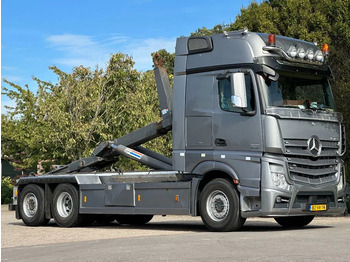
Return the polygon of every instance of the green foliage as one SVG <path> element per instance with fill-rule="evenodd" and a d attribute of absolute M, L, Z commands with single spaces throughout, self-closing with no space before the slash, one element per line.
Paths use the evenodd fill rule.
<path fill-rule="evenodd" d="M 152 122 L 160 120 L 159 108 L 154 77 L 152 71 L 141 73 L 133 68 L 134 63 L 129 56 L 118 53 L 112 55 L 105 71 L 98 68 L 94 70 L 80 66 L 73 69 L 72 73 L 66 73 L 55 67 L 50 68 L 58 76 L 58 82 L 54 84 L 35 78 L 38 88 L 36 95 L 27 88 L 23 88 L 11 82 L 3 80 L 10 87 L 3 87 L 3 94 L 8 96 L 16 102 L 16 107 L 10 109 L 8 115 L 2 115 L 2 153 L 14 161 L 17 167 L 36 169 L 37 163 L 45 160 L 44 166 L 47 172 L 50 164 L 66 164 L 81 158 L 89 156 L 94 148 L 101 142 L 115 139 Z M 149 144 L 150 149 L 170 154 L 170 138 L 160 138 L 159 143 L 153 142 Z M 118 167 L 124 169 L 139 169 L 140 165 L 134 161 L 123 160 L 118 163 Z M 171 66 L 174 62 L 174 55 L 163 50 L 159 53 L 166 55 L 166 65 Z"/>
<path fill-rule="evenodd" d="M 155 53 L 158 53 L 160 57 L 164 60 L 164 65 L 163 65 L 166 69 L 169 75 L 173 75 L 174 73 L 174 67 L 175 55 L 174 53 L 170 53 L 168 52 L 164 49 L 161 49 L 156 52 L 152 53 L 151 56 L 154 57 Z"/>
<path fill-rule="evenodd" d="M 197 29 L 194 33 L 190 34 L 193 36 L 208 35 L 209 35 L 221 33 L 229 26 L 227 25 L 223 24 L 222 25 L 218 25 L 214 26 L 212 29 L 208 29 L 205 27 L 201 27 L 203 28 Z"/>
<path fill-rule="evenodd" d="M 1 204 L 7 204 L 12 203 L 13 190 L 13 186 L 12 181 L 10 177 L 7 177 L 1 176 Z"/>

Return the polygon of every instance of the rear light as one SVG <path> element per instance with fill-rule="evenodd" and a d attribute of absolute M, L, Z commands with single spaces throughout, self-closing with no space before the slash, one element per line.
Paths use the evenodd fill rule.
<path fill-rule="evenodd" d="M 268 37 L 268 41 L 267 45 L 270 46 L 275 47 L 276 46 L 275 35 L 274 34 L 270 34 Z"/>

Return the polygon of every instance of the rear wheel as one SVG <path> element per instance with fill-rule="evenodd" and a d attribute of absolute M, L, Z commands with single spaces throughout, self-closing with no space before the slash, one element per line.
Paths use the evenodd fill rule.
<path fill-rule="evenodd" d="M 138 225 L 142 225 L 148 223 L 153 217 L 153 215 L 116 215 L 115 218 L 119 224 L 125 224 Z"/>
<path fill-rule="evenodd" d="M 274 218 L 277 223 L 284 227 L 289 228 L 294 228 L 303 227 L 309 224 L 314 218 L 314 216 L 292 216 L 290 217 L 280 217 Z"/>
<path fill-rule="evenodd" d="M 209 182 L 204 188 L 201 194 L 199 206 L 200 210 L 201 217 L 205 225 L 212 231 L 231 231 L 238 230 L 244 225 L 245 219 L 241 217 L 240 213 L 239 200 L 238 194 L 232 183 L 225 179 L 215 179 Z"/>
<path fill-rule="evenodd" d="M 19 211 L 23 221 L 26 225 L 31 226 L 39 226 L 46 225 L 50 219 L 45 219 L 44 196 L 44 190 L 39 186 L 34 184 L 26 185 L 20 194 L 19 203 Z"/>
<path fill-rule="evenodd" d="M 79 196 L 77 188 L 71 184 L 60 184 L 55 188 L 53 195 L 53 201 L 52 210 L 53 216 L 57 224 L 62 227 L 72 227 L 77 226 L 83 221 L 83 217 L 79 213 Z"/>

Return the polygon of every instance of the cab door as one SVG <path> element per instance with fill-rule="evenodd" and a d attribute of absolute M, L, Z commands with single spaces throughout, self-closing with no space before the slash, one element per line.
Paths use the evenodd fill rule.
<path fill-rule="evenodd" d="M 234 170 L 240 181 L 240 186 L 248 187 L 252 189 L 253 195 L 259 194 L 260 182 L 260 161 L 263 149 L 261 115 L 259 103 L 257 85 L 254 72 L 249 69 L 241 69 L 239 70 L 233 70 L 225 75 L 219 73 L 214 82 L 214 90 L 213 103 L 212 128 L 212 132 L 214 143 L 214 156 L 216 161 L 222 162 L 228 165 Z M 245 92 L 245 97 L 240 97 L 243 107 L 240 107 L 235 101 L 233 92 L 237 93 L 238 87 Z M 234 75 L 239 73 L 244 76 L 234 83 L 236 90 L 233 89 Z"/>

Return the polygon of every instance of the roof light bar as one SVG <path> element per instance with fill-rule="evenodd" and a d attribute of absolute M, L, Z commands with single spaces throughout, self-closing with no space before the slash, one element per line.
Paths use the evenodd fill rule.
<path fill-rule="evenodd" d="M 309 46 L 303 43 L 295 42 L 290 45 L 286 46 L 285 40 L 277 43 L 282 46 L 276 46 L 276 34 L 269 34 L 268 37 L 266 46 L 262 47 L 264 51 L 272 52 L 279 55 L 283 57 L 287 60 L 293 62 L 297 62 L 310 64 L 317 65 L 323 64 L 326 62 L 329 51 L 329 47 L 327 43 L 323 45 L 322 51 L 317 48 L 317 46 L 313 47 L 313 46 L 306 49 L 303 49 Z M 266 42 L 266 37 L 265 40 Z"/>

